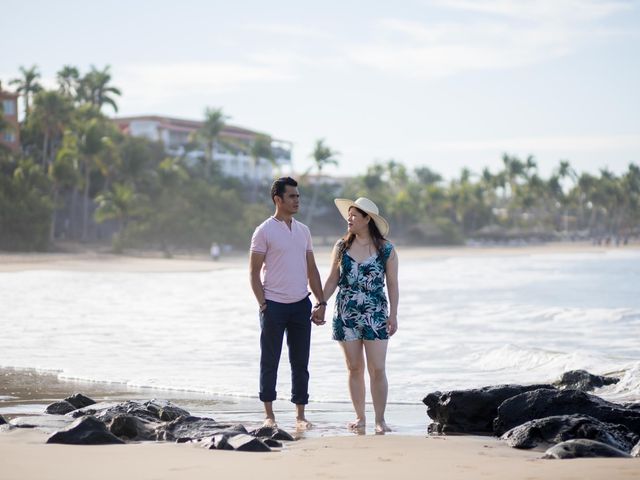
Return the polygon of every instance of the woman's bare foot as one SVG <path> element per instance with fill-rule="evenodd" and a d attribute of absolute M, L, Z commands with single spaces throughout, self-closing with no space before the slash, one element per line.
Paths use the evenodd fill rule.
<path fill-rule="evenodd" d="M 392 430 L 386 423 L 386 421 L 382 420 L 383 421 L 376 422 L 375 429 L 375 433 L 378 435 L 383 435 L 388 432 L 391 432 Z"/>
<path fill-rule="evenodd" d="M 278 427 L 276 422 L 274 418 L 267 417 L 264 421 L 262 425 L 263 427 L 272 428 L 276 428 Z"/>
<path fill-rule="evenodd" d="M 296 418 L 296 430 L 300 431 L 301 430 L 308 430 L 312 428 L 313 424 L 307 420 L 303 417 L 301 418 Z"/>
<path fill-rule="evenodd" d="M 362 418 L 356 418 L 356 420 L 347 424 L 348 429 L 353 432 L 359 434 L 364 433 L 366 426 L 366 419 Z"/>

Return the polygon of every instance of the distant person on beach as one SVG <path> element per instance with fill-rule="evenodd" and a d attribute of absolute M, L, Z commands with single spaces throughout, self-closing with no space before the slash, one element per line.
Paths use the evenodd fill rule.
<path fill-rule="evenodd" d="M 385 420 L 388 386 L 385 368 L 388 340 L 398 329 L 397 312 L 399 298 L 398 277 L 398 257 L 393 246 L 385 237 L 389 231 L 389 224 L 379 213 L 377 206 L 369 199 L 362 197 L 356 200 L 336 199 L 335 204 L 347 223 L 347 233 L 334 245 L 329 275 L 324 286 L 324 300 L 329 299 L 338 287 L 333 320 L 333 339 L 338 341 L 343 350 L 348 371 L 350 396 L 355 410 L 356 419 L 348 425 L 351 430 L 362 434 L 366 426 L 365 411 L 365 360 L 370 379 L 370 386 L 375 415 L 375 433 L 380 434 L 391 431 Z M 324 310 L 314 310 L 316 321 L 324 320 Z M 386 278 L 389 302 L 384 291 Z"/>
<path fill-rule="evenodd" d="M 210 255 L 213 261 L 218 261 L 220 257 L 221 249 L 218 243 L 214 242 L 211 246 L 210 251 Z"/>
<path fill-rule="evenodd" d="M 324 319 L 311 318 L 311 303 L 308 290 L 309 286 L 317 300 L 315 312 L 323 317 L 326 304 L 324 300 L 321 281 L 313 253 L 311 236 L 308 227 L 292 218 L 298 212 L 300 197 L 296 181 L 289 177 L 281 177 L 274 182 L 271 189 L 271 197 L 275 207 L 275 213 L 256 228 L 251 241 L 250 254 L 250 274 L 251 286 L 259 306 L 261 330 L 260 385 L 259 398 L 264 403 L 265 417 L 264 426 L 276 426 L 272 403 L 276 398 L 276 381 L 284 334 L 286 330 L 291 369 L 292 393 L 291 400 L 296 406 L 296 426 L 302 430 L 312 425 L 305 418 L 305 406 L 308 402 L 308 386 L 309 380 L 308 365 L 310 348 L 311 322 L 323 325 Z"/>

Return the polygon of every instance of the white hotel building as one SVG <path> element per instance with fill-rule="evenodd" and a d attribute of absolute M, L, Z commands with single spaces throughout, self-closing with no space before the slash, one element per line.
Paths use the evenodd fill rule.
<path fill-rule="evenodd" d="M 289 174 L 291 170 L 291 142 L 272 139 L 273 162 L 265 158 L 260 158 L 255 169 L 251 155 L 251 147 L 257 136 L 262 133 L 231 125 L 225 125 L 218 138 L 212 154 L 213 160 L 218 163 L 223 174 L 234 177 L 269 182 L 278 174 Z M 204 152 L 201 148 L 187 152 L 186 147 L 193 142 L 193 135 L 203 126 L 205 122 L 158 116 L 117 117 L 114 121 L 124 133 L 137 137 L 144 137 L 154 141 L 159 141 L 163 143 L 167 152 L 173 155 L 184 155 L 188 158 L 195 160 L 204 156 Z"/>

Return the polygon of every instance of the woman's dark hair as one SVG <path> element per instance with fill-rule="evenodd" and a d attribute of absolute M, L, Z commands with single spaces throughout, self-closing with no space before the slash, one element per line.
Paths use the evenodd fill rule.
<path fill-rule="evenodd" d="M 372 218 L 368 223 L 369 232 L 377 253 L 379 254 L 386 240 L 384 236 L 383 236 Z M 356 235 L 347 231 L 347 233 L 341 238 L 342 244 L 340 250 L 340 256 L 351 247 L 352 244 L 355 239 Z M 354 208 L 366 218 L 370 215 L 366 212 L 354 206 L 349 208 Z"/>
<path fill-rule="evenodd" d="M 275 196 L 278 196 L 282 198 L 285 191 L 287 185 L 294 187 L 297 187 L 298 185 L 297 181 L 290 177 L 281 177 L 274 181 L 271 188 L 271 198 L 275 205 Z"/>

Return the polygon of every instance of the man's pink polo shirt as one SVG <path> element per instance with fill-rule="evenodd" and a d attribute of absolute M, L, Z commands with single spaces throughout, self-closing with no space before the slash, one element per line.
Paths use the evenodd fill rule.
<path fill-rule="evenodd" d="M 307 226 L 293 219 L 290 230 L 285 221 L 279 221 L 272 216 L 256 228 L 252 238 L 250 251 L 266 255 L 263 267 L 263 285 L 266 299 L 282 303 L 293 303 L 301 300 L 308 296 L 308 279 L 306 254 L 313 250 L 310 232 Z"/>

